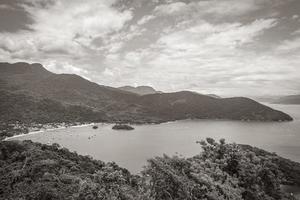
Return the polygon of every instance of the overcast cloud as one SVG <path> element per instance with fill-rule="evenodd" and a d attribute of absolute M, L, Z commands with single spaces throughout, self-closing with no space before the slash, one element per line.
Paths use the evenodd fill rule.
<path fill-rule="evenodd" d="M 226 96 L 249 95 L 263 95 L 296 94 L 300 92 L 300 0 L 194 0 L 71 0 L 0 0 L 0 60 L 4 62 L 14 62 L 21 61 L 42 63 L 48 70 L 58 73 L 74 73 L 103 85 L 115 86 L 130 85 L 149 85 L 163 91 L 193 90 L 202 93 L 213 93 Z"/>

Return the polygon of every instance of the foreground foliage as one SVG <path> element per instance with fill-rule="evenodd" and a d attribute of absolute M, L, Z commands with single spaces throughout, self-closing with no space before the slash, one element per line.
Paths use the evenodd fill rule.
<path fill-rule="evenodd" d="M 0 148 L 0 168 L 0 196 L 3 199 L 34 199 L 38 200 L 47 199 L 86 199 L 90 200 L 95 199 L 137 199 L 137 194 L 138 188 L 135 177 L 131 175 L 127 170 L 119 167 L 113 163 L 106 164 L 101 161 L 94 160 L 88 157 L 69 152 L 66 148 L 61 148 L 56 144 L 51 146 L 33 143 L 30 141 L 23 142 L 2 142 Z"/>
<path fill-rule="evenodd" d="M 198 199 L 213 200 L 231 199 L 259 200 L 294 199 L 281 191 L 281 183 L 300 184 L 291 177 L 299 176 L 300 170 L 295 168 L 292 169 L 288 167 L 296 163 L 279 157 L 273 154 L 247 146 L 243 146 L 235 144 L 226 144 L 224 140 L 216 142 L 208 137 L 207 141 L 201 141 L 202 153 L 191 158 L 171 157 L 166 156 L 150 159 L 140 176 L 130 174 L 126 169 L 119 167 L 113 163 L 106 163 L 94 160 L 87 156 L 82 156 L 71 152 L 54 144 L 50 146 L 29 141 L 18 142 L 14 141 L 0 142 L 0 199 L 50 199 L 84 199 L 88 200 L 101 199 L 112 199 L 129 200 L 133 199 L 144 200 L 194 200 Z"/>
<path fill-rule="evenodd" d="M 208 137 L 207 141 L 203 141 L 199 142 L 203 149 L 202 153 L 194 157 L 187 159 L 176 157 L 159 157 L 149 160 L 149 164 L 143 174 L 150 177 L 151 195 L 156 199 L 219 199 L 238 199 L 255 200 L 288 199 L 290 198 L 281 191 L 280 184 L 286 179 L 285 175 L 285 171 L 280 169 L 276 162 L 273 162 L 276 155 L 270 154 L 259 155 L 249 149 L 245 149 L 241 146 L 236 144 L 225 144 L 224 139 L 218 143 Z"/>

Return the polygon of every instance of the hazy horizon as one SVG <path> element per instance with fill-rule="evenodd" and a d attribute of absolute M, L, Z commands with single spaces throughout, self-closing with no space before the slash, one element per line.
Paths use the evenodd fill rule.
<path fill-rule="evenodd" d="M 67 1 L 61 0 L 1 0 L 0 5 L 0 59 L 4 62 L 39 62 L 50 71 L 57 73 L 68 73 L 77 74 L 99 84 L 117 87 L 128 85 L 135 86 L 146 85 L 165 92 L 188 90 L 206 94 L 214 94 L 225 96 L 291 95 L 300 93 L 300 19 L 299 14 L 300 2 L 296 0 L 249 0 L 245 1 L 231 0 L 218 1 L 214 0 L 112 0 Z"/>

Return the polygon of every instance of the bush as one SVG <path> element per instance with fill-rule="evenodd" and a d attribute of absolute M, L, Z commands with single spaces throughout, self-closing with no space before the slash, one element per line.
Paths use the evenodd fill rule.
<path fill-rule="evenodd" d="M 282 158 L 270 153 L 247 146 L 232 144 L 226 144 L 224 140 L 216 141 L 208 137 L 208 140 L 199 142 L 203 150 L 200 154 L 190 158 L 184 158 L 176 156 L 170 157 L 166 155 L 150 159 L 142 172 L 141 176 L 130 174 L 128 170 L 120 167 L 114 163 L 106 163 L 94 160 L 90 157 L 78 155 L 60 147 L 56 144 L 50 146 L 29 141 L 18 142 L 14 141 L 0 142 L 0 199 L 41 199 L 50 200 L 55 199 L 90 200 L 96 199 L 145 200 L 242 200 L 265 200 L 294 199 L 287 195 L 281 190 L 280 185 L 285 182 L 296 183 L 291 176 L 291 172 L 299 178 L 300 170 L 286 170 L 294 163 L 285 159 L 279 163 Z"/>

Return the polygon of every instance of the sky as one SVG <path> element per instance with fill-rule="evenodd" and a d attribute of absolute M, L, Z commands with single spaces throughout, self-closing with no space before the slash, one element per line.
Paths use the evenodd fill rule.
<path fill-rule="evenodd" d="M 212 93 L 224 96 L 236 96 L 287 95 L 300 93 L 300 0 L 294 0 L 71 0 L 0 0 L 0 62 L 18 62 L 41 63 L 50 71 L 57 73 L 66 73 L 77 74 L 99 84 L 117 87 L 127 85 L 148 85 L 165 92 L 171 92 L 183 90 L 189 90 L 201 93 Z"/>

